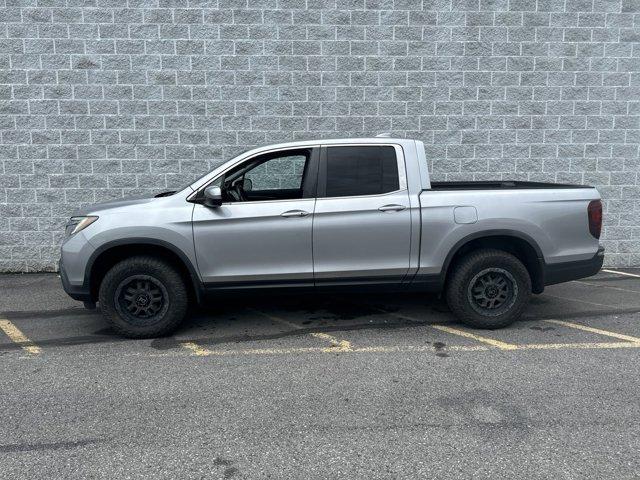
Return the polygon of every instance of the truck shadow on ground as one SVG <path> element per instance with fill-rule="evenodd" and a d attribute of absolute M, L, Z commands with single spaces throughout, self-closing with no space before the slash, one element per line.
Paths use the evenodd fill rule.
<path fill-rule="evenodd" d="M 151 347 L 158 350 L 168 350 L 181 347 L 180 343 L 190 341 L 184 334 L 190 332 L 208 335 L 196 338 L 199 344 L 206 345 L 274 340 L 282 338 L 303 336 L 314 332 L 365 329 L 400 329 L 421 324 L 404 320 L 386 321 L 381 318 L 377 321 L 360 325 L 351 322 L 364 315 L 381 317 L 387 314 L 361 302 L 371 302 L 375 299 L 369 295 L 353 295 L 349 301 L 339 297 L 317 294 L 304 295 L 234 295 L 222 296 L 202 306 L 194 307 L 179 330 L 172 336 L 158 338 L 151 341 Z M 95 328 L 95 321 L 90 322 L 85 331 L 79 331 L 85 327 L 77 321 L 83 317 L 100 322 L 102 318 L 99 309 L 92 311 L 79 308 L 22 312 L 3 312 L 5 317 L 18 323 L 31 319 L 54 319 L 64 321 L 69 318 L 74 319 L 75 335 L 55 338 L 39 339 L 36 330 L 29 329 L 29 338 L 40 347 L 69 347 L 94 344 L 116 344 L 141 341 L 119 336 L 114 330 L 106 326 L 90 331 L 91 326 Z M 247 318 L 246 313 L 257 310 L 267 312 L 273 311 L 295 313 L 301 318 L 300 327 L 283 330 L 276 328 L 272 333 L 260 334 L 251 334 L 251 327 L 255 327 L 255 318 L 260 314 L 254 313 L 252 318 Z M 0 354 L 20 350 L 20 344 L 6 342 L 0 344 Z M 223 326 L 239 332 L 230 335 L 210 336 Z M 445 307 L 434 297 L 433 313 Z M 338 325 L 328 325 L 329 321 L 349 323 Z M 266 324 L 271 322 L 266 316 L 259 319 Z M 385 310 L 389 312 L 399 309 L 387 306 Z M 379 297 L 375 297 L 376 302 L 384 306 Z M 246 315 L 242 319 L 240 313 Z"/>
<path fill-rule="evenodd" d="M 223 344 L 236 344 L 305 336 L 311 333 L 326 333 L 363 330 L 396 330 L 420 328 L 428 324 L 442 324 L 456 322 L 445 302 L 436 295 L 407 294 L 357 294 L 340 296 L 320 294 L 298 295 L 233 295 L 221 297 L 191 311 L 185 323 L 174 336 L 152 339 L 150 345 L 155 350 L 164 351 L 181 348 L 181 343 L 193 341 L 205 347 Z M 534 296 L 531 301 L 530 308 L 523 317 L 522 321 L 533 321 L 547 318 L 564 319 L 598 317 L 616 314 L 640 313 L 640 308 L 584 309 L 577 307 L 567 308 L 566 304 L 552 297 Z M 38 340 L 37 330 L 31 334 L 31 340 L 41 347 L 69 347 L 94 344 L 115 344 L 140 341 L 120 337 L 109 327 L 96 328 L 93 320 L 86 327 L 86 331 L 77 331 L 85 327 L 81 324 L 73 327 L 76 335 Z M 93 312 L 74 308 L 62 310 L 35 312 L 3 312 L 4 316 L 10 320 L 19 322 L 31 318 L 74 318 L 76 322 L 82 316 L 101 322 L 99 310 Z M 260 313 L 285 316 L 294 326 L 279 325 L 270 332 L 255 333 L 256 322 L 275 323 Z M 0 344 L 0 355 L 21 349 L 20 344 L 5 342 Z M 401 318 L 393 315 L 410 308 L 419 307 L 419 314 L 412 315 L 412 319 Z"/>

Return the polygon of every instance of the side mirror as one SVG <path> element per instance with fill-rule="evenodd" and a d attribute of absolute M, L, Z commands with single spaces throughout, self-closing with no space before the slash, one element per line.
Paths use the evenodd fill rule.
<path fill-rule="evenodd" d="M 222 192 L 220 186 L 208 186 L 204 191 L 204 205 L 208 207 L 219 207 L 222 203 Z"/>

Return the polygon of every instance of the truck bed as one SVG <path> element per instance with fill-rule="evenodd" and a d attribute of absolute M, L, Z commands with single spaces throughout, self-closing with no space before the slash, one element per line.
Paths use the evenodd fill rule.
<path fill-rule="evenodd" d="M 459 181 L 445 182 L 431 182 L 431 190 L 487 190 L 510 189 L 564 189 L 587 188 L 594 188 L 588 185 L 566 184 L 554 183 L 521 181 L 499 180 L 493 181 Z"/>

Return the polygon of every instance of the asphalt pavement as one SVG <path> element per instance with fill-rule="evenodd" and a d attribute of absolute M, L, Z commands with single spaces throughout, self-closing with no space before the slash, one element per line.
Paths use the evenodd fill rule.
<path fill-rule="evenodd" d="M 98 311 L 88 311 L 65 295 L 55 274 L 0 275 L 0 478 L 419 478 L 638 478 L 640 470 L 640 270 L 619 269 L 579 281 L 548 287 L 543 295 L 534 296 L 523 320 L 504 330 L 473 330 L 458 324 L 438 297 L 416 294 L 279 297 L 227 297 L 195 312 L 173 337 L 132 341 L 118 337 L 105 326 Z"/>

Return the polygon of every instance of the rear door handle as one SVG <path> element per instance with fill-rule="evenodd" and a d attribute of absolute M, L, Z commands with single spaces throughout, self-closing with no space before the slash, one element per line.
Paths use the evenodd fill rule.
<path fill-rule="evenodd" d="M 305 217 L 309 215 L 309 212 L 304 211 L 300 210 L 291 210 L 289 211 L 284 212 L 280 215 L 283 217 Z"/>
<path fill-rule="evenodd" d="M 401 205 L 395 204 L 391 204 L 389 205 L 382 206 L 377 210 L 384 212 L 395 212 L 404 210 L 408 207 Z"/>

